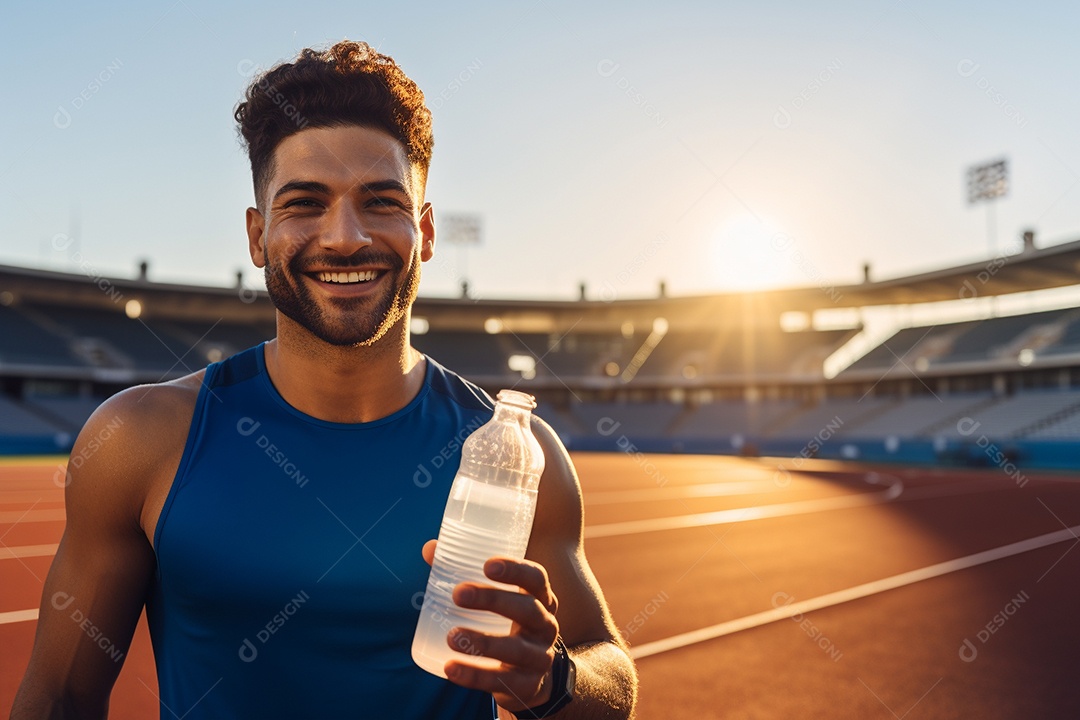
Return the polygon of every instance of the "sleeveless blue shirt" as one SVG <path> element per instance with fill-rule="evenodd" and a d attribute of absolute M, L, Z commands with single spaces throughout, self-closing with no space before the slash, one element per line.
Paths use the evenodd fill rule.
<path fill-rule="evenodd" d="M 455 685 L 416 667 L 409 651 L 429 570 L 419 551 L 425 541 L 436 537 L 464 438 L 492 416 L 493 401 L 483 391 L 428 358 L 424 385 L 411 403 L 389 416 L 369 423 L 346 424 L 323 421 L 300 412 L 285 402 L 270 382 L 261 345 L 207 367 L 183 455 L 154 534 L 158 570 L 146 604 L 159 681 L 162 718 L 424 718 L 492 718 L 492 696 Z"/>

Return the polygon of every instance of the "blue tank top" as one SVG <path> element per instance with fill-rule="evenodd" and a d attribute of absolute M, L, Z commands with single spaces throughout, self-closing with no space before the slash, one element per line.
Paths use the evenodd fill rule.
<path fill-rule="evenodd" d="M 182 459 L 154 532 L 158 571 L 146 605 L 159 679 L 162 718 L 424 718 L 492 718 L 492 696 L 455 685 L 417 668 L 409 651 L 429 570 L 420 553 L 423 542 L 436 537 L 464 438 L 492 416 L 493 402 L 483 391 L 428 358 L 424 386 L 409 404 L 386 418 L 359 424 L 332 423 L 309 416 L 287 404 L 270 382 L 261 345 L 207 367 Z"/>

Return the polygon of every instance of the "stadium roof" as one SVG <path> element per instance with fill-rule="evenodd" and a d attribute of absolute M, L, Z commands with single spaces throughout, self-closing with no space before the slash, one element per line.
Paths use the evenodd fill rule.
<path fill-rule="evenodd" d="M 1080 283 L 1080 239 L 1040 249 L 1030 248 L 1021 253 L 922 273 L 873 282 L 829 288 L 805 288 L 778 292 L 790 293 L 795 305 L 807 309 L 903 304 L 969 299 L 978 296 L 993 296 L 1076 285 Z M 828 295 L 831 288 L 842 298 L 835 303 Z"/>
<path fill-rule="evenodd" d="M 591 322 L 606 324 L 637 316 L 650 317 L 662 312 L 672 319 L 682 318 L 690 324 L 747 324 L 751 317 L 774 317 L 788 310 L 812 311 L 820 309 L 920 303 L 1000 295 L 1080 284 L 1080 240 L 913 275 L 849 285 L 827 285 L 736 293 L 719 293 L 699 296 L 580 300 L 516 300 L 489 298 L 419 298 L 417 313 L 442 319 L 456 317 L 473 324 L 475 318 L 495 313 L 526 318 L 538 313 L 581 320 L 583 309 Z M 274 313 L 265 292 L 239 287 L 228 288 L 152 282 L 146 279 L 100 277 L 88 266 L 80 272 L 62 272 L 0 265 L 0 301 L 6 304 L 21 298 L 47 302 L 76 303 L 97 306 L 116 306 L 119 297 L 143 299 L 160 308 L 167 306 L 166 314 L 231 316 L 240 319 Z"/>

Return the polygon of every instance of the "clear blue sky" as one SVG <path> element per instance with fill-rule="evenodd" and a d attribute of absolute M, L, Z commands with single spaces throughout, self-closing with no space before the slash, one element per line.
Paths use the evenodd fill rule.
<path fill-rule="evenodd" d="M 673 294 L 856 281 L 866 260 L 878 278 L 990 257 L 986 207 L 966 205 L 963 172 L 972 163 L 1006 156 L 1011 162 L 1012 192 L 996 204 L 997 252 L 1014 252 L 1021 229 L 1034 227 L 1042 245 L 1080 238 L 1080 60 L 1075 37 L 1080 7 L 1066 3 L 936 2 L 917 0 L 812 3 L 606 2 L 471 3 L 466 10 L 443 3 L 322 2 L 221 4 L 198 0 L 156 2 L 11 4 L 0 23 L 5 107 L 0 119 L 0 263 L 74 269 L 73 254 L 102 274 L 131 276 L 140 257 L 150 259 L 153 279 L 228 285 L 239 268 L 249 286 L 262 284 L 246 253 L 242 214 L 253 198 L 247 165 L 230 116 L 253 66 L 268 67 L 300 49 L 344 38 L 363 39 L 394 56 L 425 91 L 434 110 L 436 149 L 427 195 L 439 211 L 480 213 L 484 220 L 485 244 L 464 254 L 446 246 L 425 269 L 423 294 L 452 295 L 466 270 L 476 294 L 487 297 L 572 297 L 583 280 L 593 296 L 649 296 L 663 278 Z M 75 236 L 67 248 L 57 234 Z"/>

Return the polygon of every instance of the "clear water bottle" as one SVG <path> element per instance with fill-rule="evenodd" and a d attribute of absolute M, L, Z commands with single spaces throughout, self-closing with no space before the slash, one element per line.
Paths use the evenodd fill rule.
<path fill-rule="evenodd" d="M 412 647 L 412 657 L 419 667 L 445 678 L 444 665 L 449 659 L 466 659 L 472 664 L 485 667 L 498 667 L 499 660 L 454 651 L 447 645 L 447 634 L 453 627 L 463 627 L 497 635 L 509 635 L 511 620 L 492 612 L 462 608 L 453 603 L 452 592 L 458 583 L 469 581 L 516 591 L 518 587 L 494 582 L 483 574 L 483 565 L 492 556 L 499 555 L 519 559 L 524 558 L 531 531 L 540 476 L 544 466 L 544 453 L 531 431 L 530 420 L 535 401 L 530 394 L 503 389 L 498 395 L 493 418 L 469 436 L 463 444 L 461 463 L 451 488 L 440 530 L 435 554 Z"/>

